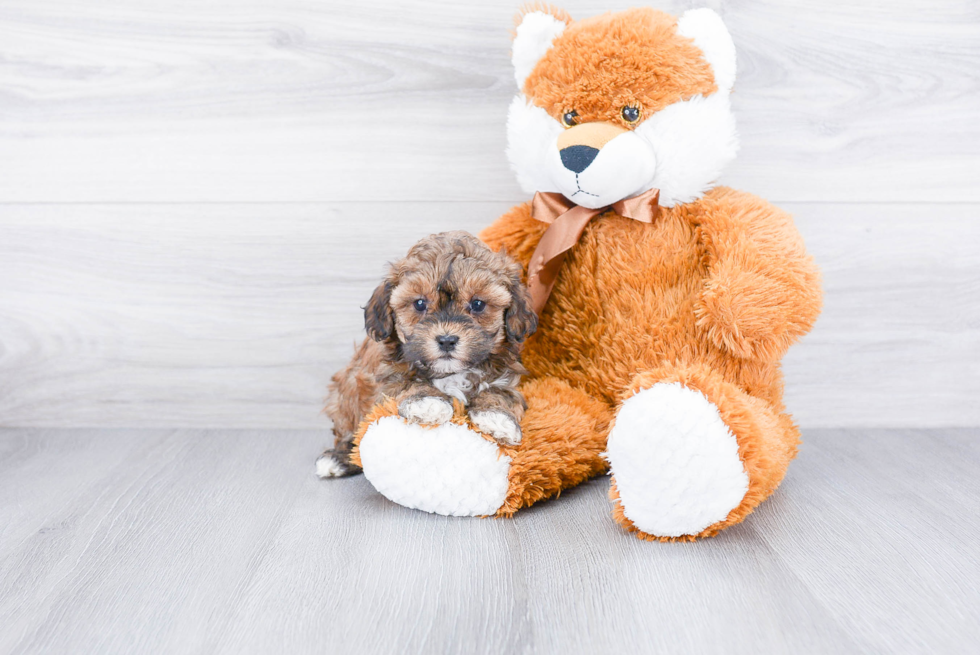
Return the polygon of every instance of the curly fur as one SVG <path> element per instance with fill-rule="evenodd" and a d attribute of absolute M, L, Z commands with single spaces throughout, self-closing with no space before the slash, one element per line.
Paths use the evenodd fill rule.
<path fill-rule="evenodd" d="M 335 446 L 320 457 L 331 464 L 319 467 L 333 477 L 357 473 L 361 468 L 349 461 L 355 430 L 374 405 L 386 397 L 395 399 L 400 415 L 413 422 L 433 424 L 450 420 L 454 398 L 475 414 L 493 416 L 491 431 L 509 443 L 520 440 L 520 422 L 527 404 L 515 387 L 525 371 L 519 356 L 523 341 L 536 329 L 537 321 L 521 278 L 522 268 L 504 254 L 495 253 L 470 234 L 459 231 L 432 235 L 418 242 L 403 259 L 391 265 L 387 276 L 373 293 L 364 310 L 367 338 L 357 349 L 351 362 L 331 379 L 325 413 L 334 421 Z M 438 342 L 450 336 L 457 340 L 447 348 Z"/>

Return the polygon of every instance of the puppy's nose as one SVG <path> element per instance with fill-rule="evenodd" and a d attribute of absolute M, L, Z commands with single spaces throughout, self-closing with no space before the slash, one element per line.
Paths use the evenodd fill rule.
<path fill-rule="evenodd" d="M 436 339 L 440 349 L 445 352 L 451 352 L 456 346 L 459 340 L 459 337 L 455 335 L 439 335 Z"/>
<path fill-rule="evenodd" d="M 601 150 L 593 147 L 582 145 L 572 145 L 564 148 L 560 150 L 560 157 L 563 164 L 566 168 L 576 173 L 580 173 L 586 169 L 594 160 Z"/>

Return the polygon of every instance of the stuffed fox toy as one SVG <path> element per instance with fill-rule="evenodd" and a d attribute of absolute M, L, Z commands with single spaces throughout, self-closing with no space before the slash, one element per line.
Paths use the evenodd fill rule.
<path fill-rule="evenodd" d="M 780 358 L 814 324 L 821 306 L 820 278 L 789 215 L 755 196 L 714 184 L 738 148 L 729 98 L 736 72 L 735 47 L 719 16 L 709 9 L 690 10 L 678 18 L 646 7 L 575 21 L 558 8 L 535 6 L 519 16 L 511 55 L 519 92 L 509 109 L 507 155 L 522 187 L 536 198 L 509 211 L 480 235 L 492 249 L 503 249 L 524 265 L 540 328 L 526 343 L 522 361 L 530 373 L 520 386 L 528 404 L 519 445 L 501 445 L 476 430 L 460 411 L 451 423 L 431 427 L 405 423 L 390 402 L 378 405 L 360 427 L 353 458 L 380 492 L 399 504 L 441 514 L 510 516 L 519 510 L 597 475 L 611 473 L 612 518 L 642 539 L 683 540 L 710 536 L 740 521 L 777 488 L 797 450 L 800 434 L 783 406 Z"/>

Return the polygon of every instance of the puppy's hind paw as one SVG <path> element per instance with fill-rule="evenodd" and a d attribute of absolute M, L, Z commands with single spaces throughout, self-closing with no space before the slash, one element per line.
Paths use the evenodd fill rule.
<path fill-rule="evenodd" d="M 470 419 L 473 425 L 482 432 L 489 434 L 494 437 L 497 441 L 507 445 L 518 445 L 522 439 L 522 431 L 516 420 L 510 415 L 504 412 L 496 411 L 479 411 L 470 413 Z"/>
<path fill-rule="evenodd" d="M 422 397 L 403 401 L 399 406 L 399 414 L 404 418 L 415 423 L 440 425 L 449 421 L 453 416 L 453 405 L 448 401 L 435 397 Z"/>
<path fill-rule="evenodd" d="M 361 472 L 360 468 L 350 463 L 346 457 L 341 457 L 331 450 L 327 450 L 316 460 L 316 474 L 320 479 L 343 477 L 354 475 Z"/>

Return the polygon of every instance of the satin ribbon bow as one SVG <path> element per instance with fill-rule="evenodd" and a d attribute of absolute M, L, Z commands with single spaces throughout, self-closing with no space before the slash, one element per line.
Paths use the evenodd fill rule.
<path fill-rule="evenodd" d="M 534 311 L 540 315 L 547 302 L 567 252 L 575 245 L 591 219 L 610 210 L 623 217 L 651 224 L 659 212 L 659 189 L 651 189 L 640 195 L 622 200 L 600 209 L 590 209 L 577 205 L 558 193 L 536 192 L 532 202 L 532 218 L 550 224 L 536 247 L 528 266 L 528 287 Z"/>

